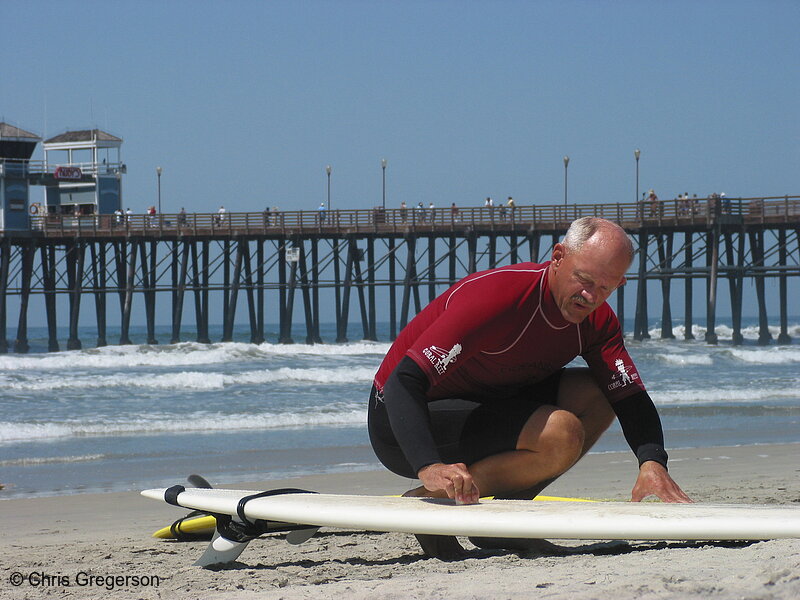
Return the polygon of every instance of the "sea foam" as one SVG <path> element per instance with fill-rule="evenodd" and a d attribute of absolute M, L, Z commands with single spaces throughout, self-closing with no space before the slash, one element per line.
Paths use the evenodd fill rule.
<path fill-rule="evenodd" d="M 695 390 L 649 390 L 655 405 L 678 405 L 735 403 L 750 404 L 762 404 L 771 400 L 784 401 L 788 399 L 795 399 L 800 400 L 800 389 L 797 383 L 783 387 L 737 388 L 731 389 L 718 387 Z"/>
<path fill-rule="evenodd" d="M 793 349 L 790 347 L 772 347 L 770 348 L 748 349 L 733 348 L 726 350 L 726 353 L 735 359 L 744 362 L 754 364 L 776 364 L 774 365 L 800 363 L 800 349 Z"/>
<path fill-rule="evenodd" d="M 368 384 L 375 375 L 376 369 L 371 367 L 307 368 L 291 368 L 285 367 L 234 373 L 223 373 L 211 371 L 184 371 L 146 375 L 131 373 L 108 375 L 98 375 L 59 373 L 30 373 L 13 377 L 1 377 L 0 381 L 5 389 L 20 392 L 36 392 L 74 389 L 81 390 L 108 388 L 126 388 L 164 390 L 218 390 L 237 385 L 248 385 L 271 384 L 286 382 L 296 383 L 329 384 L 362 382 Z"/>
<path fill-rule="evenodd" d="M 267 412 L 256 414 L 188 413 L 177 418 L 173 415 L 153 415 L 149 418 L 110 420 L 86 420 L 63 423 L 22 423 L 0 422 L 0 442 L 14 442 L 84 436 L 135 435 L 164 433 L 217 432 L 245 430 L 269 430 L 340 426 L 365 426 L 366 415 L 362 405 L 354 405 L 349 407 L 345 406 L 332 410 L 284 412 L 280 413 Z"/>
<path fill-rule="evenodd" d="M 108 455 L 100 454 L 86 454 L 88 455 L 68 456 L 34 457 L 26 457 L 14 459 L 0 460 L 0 466 L 5 468 L 19 466 L 32 466 L 48 464 L 64 464 L 96 461 L 105 459 Z"/>
<path fill-rule="evenodd" d="M 719 324 L 713 329 L 719 340 L 728 341 L 732 340 L 734 331 L 732 327 L 726 324 Z M 752 325 L 741 328 L 741 333 L 743 338 L 749 340 L 758 340 L 761 332 L 760 327 L 756 325 Z M 692 324 L 691 331 L 695 339 L 703 340 L 708 330 L 706 326 L 699 324 Z M 685 324 L 673 326 L 672 333 L 677 339 L 684 340 L 686 328 Z M 787 325 L 787 332 L 790 337 L 795 338 L 800 337 L 800 324 Z M 656 339 L 661 337 L 662 327 L 655 326 L 648 329 L 648 333 L 652 338 Z M 780 327 L 771 325 L 767 328 L 773 339 L 776 339 L 780 333 Z"/>
<path fill-rule="evenodd" d="M 0 371 L 32 371 L 74 369 L 115 369 L 141 366 L 172 367 L 268 360 L 277 356 L 317 356 L 321 357 L 373 355 L 377 358 L 385 355 L 391 345 L 386 343 L 362 342 L 343 344 L 250 344 L 235 342 L 211 344 L 199 344 L 192 341 L 178 344 L 162 346 L 139 345 L 111 346 L 73 351 L 66 351 L 35 355 L 0 355 Z"/>

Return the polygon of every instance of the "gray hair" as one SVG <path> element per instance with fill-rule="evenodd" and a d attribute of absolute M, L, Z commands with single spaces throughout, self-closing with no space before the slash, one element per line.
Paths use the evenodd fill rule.
<path fill-rule="evenodd" d="M 608 220 L 589 216 L 580 218 L 572 222 L 562 242 L 565 248 L 569 252 L 575 252 L 580 250 L 586 241 L 593 237 L 599 231 L 604 231 L 610 233 L 615 232 L 622 235 L 620 239 L 624 239 L 624 243 L 630 261 L 632 262 L 634 257 L 634 252 L 633 245 L 629 237 L 620 226 Z"/>

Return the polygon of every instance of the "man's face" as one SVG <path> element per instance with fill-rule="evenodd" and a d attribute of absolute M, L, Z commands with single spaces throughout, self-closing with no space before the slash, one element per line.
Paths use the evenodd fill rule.
<path fill-rule="evenodd" d="M 596 235 L 586 241 L 579 251 L 567 252 L 562 244 L 558 244 L 554 247 L 551 268 L 550 288 L 556 302 L 565 320 L 572 323 L 580 323 L 607 299 L 614 290 L 625 282 L 624 276 L 630 264 L 626 254 L 618 243 Z"/>

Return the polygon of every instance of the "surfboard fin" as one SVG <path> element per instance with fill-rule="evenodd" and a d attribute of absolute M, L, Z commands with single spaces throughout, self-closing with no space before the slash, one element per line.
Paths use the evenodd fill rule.
<path fill-rule="evenodd" d="M 212 489 L 213 487 L 205 478 L 196 474 L 192 474 L 187 477 L 188 482 L 195 487 L 201 489 Z"/>
<path fill-rule="evenodd" d="M 194 564 L 196 566 L 207 567 L 212 565 L 233 563 L 247 547 L 250 541 L 255 538 L 244 539 L 244 541 L 237 541 L 229 539 L 221 534 L 218 528 L 214 533 L 211 542 L 203 554 Z M 320 527 L 297 528 L 287 531 L 286 540 L 289 544 L 300 545 L 312 537 L 319 531 Z M 291 525 L 287 527 L 298 527 Z"/>
<path fill-rule="evenodd" d="M 249 544 L 249 540 L 244 542 L 236 542 L 228 539 L 220 535 L 218 531 L 215 531 L 212 540 L 201 557 L 194 563 L 195 566 L 206 567 L 218 564 L 227 564 L 236 560 L 246 548 Z"/>
<path fill-rule="evenodd" d="M 311 528 L 293 530 L 288 532 L 286 536 L 286 541 L 293 545 L 299 545 L 305 542 L 315 535 L 319 531 L 320 527 L 309 527 Z"/>

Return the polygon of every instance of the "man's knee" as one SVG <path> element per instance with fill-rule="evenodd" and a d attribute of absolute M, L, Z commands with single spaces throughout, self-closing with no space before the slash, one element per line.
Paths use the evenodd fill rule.
<path fill-rule="evenodd" d="M 585 431 L 583 423 L 576 415 L 568 411 L 552 408 L 551 410 L 535 416 L 527 425 L 519 439 L 517 448 L 521 450 L 529 450 L 544 458 L 547 464 L 552 467 L 554 475 L 564 472 L 576 462 L 581 454 L 585 439 Z"/>
<path fill-rule="evenodd" d="M 551 456 L 552 464 L 562 472 L 572 466 L 579 458 L 584 444 L 585 436 L 585 428 L 580 419 L 573 413 L 563 410 L 555 410 L 548 419 L 548 424 L 543 441 L 545 445 L 544 451 Z"/>
<path fill-rule="evenodd" d="M 591 430 L 605 431 L 611 424 L 616 416 L 602 391 L 592 376 L 589 368 L 571 368 L 566 370 L 562 376 L 557 405 L 558 407 L 573 413 L 579 417 Z"/>

